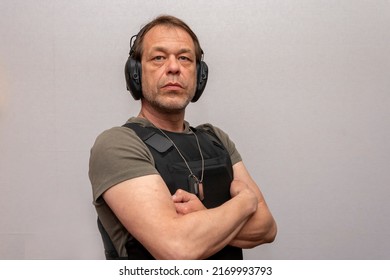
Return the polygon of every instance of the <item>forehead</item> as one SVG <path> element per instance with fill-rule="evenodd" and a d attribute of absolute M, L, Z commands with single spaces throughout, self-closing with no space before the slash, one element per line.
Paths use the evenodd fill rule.
<path fill-rule="evenodd" d="M 146 52 L 156 48 L 185 48 L 189 49 L 195 53 L 195 48 L 194 43 L 191 36 L 183 29 L 178 27 L 172 26 L 159 25 L 154 27 L 145 34 L 143 45 L 143 48 Z"/>

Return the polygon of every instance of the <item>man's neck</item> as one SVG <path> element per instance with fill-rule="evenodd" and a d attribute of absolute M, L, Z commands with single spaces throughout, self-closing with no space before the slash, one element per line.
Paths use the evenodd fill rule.
<path fill-rule="evenodd" d="M 142 107 L 138 117 L 146 119 L 150 122 L 155 126 L 159 128 L 167 131 L 176 132 L 183 132 L 184 130 L 184 110 L 183 112 L 173 113 L 165 113 L 159 112 L 155 110 L 148 110 L 143 107 Z"/>

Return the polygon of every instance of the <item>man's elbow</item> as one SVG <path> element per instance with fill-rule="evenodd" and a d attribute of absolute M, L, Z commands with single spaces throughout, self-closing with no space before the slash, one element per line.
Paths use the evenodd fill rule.
<path fill-rule="evenodd" d="M 246 248 L 248 249 L 253 248 L 260 245 L 274 242 L 275 238 L 276 240 L 277 230 L 277 226 L 275 222 L 273 220 L 272 224 L 270 224 L 266 231 L 264 231 L 258 236 L 257 241 L 256 241 L 251 244 L 253 246 L 247 246 Z"/>
<path fill-rule="evenodd" d="M 277 226 L 275 222 L 273 222 L 268 232 L 265 236 L 264 239 L 264 243 L 271 243 L 276 239 L 277 231 Z"/>

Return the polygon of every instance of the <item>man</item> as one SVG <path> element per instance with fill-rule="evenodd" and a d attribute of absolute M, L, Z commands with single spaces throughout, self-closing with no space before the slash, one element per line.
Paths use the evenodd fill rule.
<path fill-rule="evenodd" d="M 276 224 L 258 187 L 249 174 L 234 144 L 223 131 L 209 124 L 191 128 L 184 118 L 187 105 L 201 96 L 207 80 L 207 66 L 202 60 L 202 52 L 197 37 L 185 23 L 175 17 L 161 16 L 146 25 L 135 38 L 125 70 L 127 85 L 134 98 L 141 100 L 141 109 L 138 116 L 129 119 L 125 126 L 112 128 L 99 135 L 91 151 L 89 175 L 93 189 L 94 201 L 106 245 L 111 242 L 117 257 L 135 259 L 242 259 L 242 248 L 250 248 L 273 241 L 276 235 Z"/>

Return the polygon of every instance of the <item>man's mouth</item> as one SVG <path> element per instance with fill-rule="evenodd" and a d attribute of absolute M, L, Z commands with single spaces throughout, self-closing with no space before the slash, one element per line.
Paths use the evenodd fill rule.
<path fill-rule="evenodd" d="M 165 89 L 181 89 L 184 87 L 179 83 L 170 82 L 166 84 L 162 87 Z"/>

